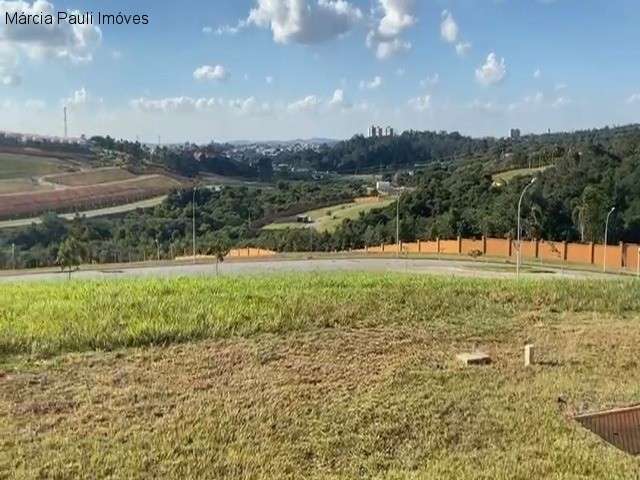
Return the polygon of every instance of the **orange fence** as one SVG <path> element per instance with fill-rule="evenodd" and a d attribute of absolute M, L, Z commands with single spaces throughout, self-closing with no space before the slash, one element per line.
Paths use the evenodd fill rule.
<path fill-rule="evenodd" d="M 248 248 L 240 248 L 231 250 L 227 256 L 227 257 L 232 258 L 243 258 L 264 257 L 268 257 L 276 255 L 276 252 L 264 249 L 254 248 L 246 247 Z"/>
<path fill-rule="evenodd" d="M 623 243 L 606 246 L 592 243 L 586 244 L 534 240 L 521 242 L 522 261 L 530 260 L 599 266 L 603 267 L 606 252 L 606 266 L 612 270 L 627 270 L 636 271 L 640 264 L 640 245 Z M 359 251 L 370 253 L 398 253 L 399 249 L 403 253 L 428 254 L 443 254 L 476 256 L 499 257 L 515 259 L 518 252 L 518 242 L 512 239 L 486 238 L 477 239 L 466 239 L 425 241 L 386 245 L 368 247 Z"/>
<path fill-rule="evenodd" d="M 275 256 L 276 252 L 268 250 L 256 248 L 237 248 L 232 250 L 227 254 L 226 258 L 261 258 Z M 216 257 L 212 255 L 196 255 L 196 260 L 215 260 Z M 193 260 L 193 256 L 180 256 L 175 258 L 175 260 L 182 261 Z"/>

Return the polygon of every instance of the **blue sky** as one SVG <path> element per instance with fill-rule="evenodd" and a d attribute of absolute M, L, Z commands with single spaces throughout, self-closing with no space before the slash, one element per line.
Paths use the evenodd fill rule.
<path fill-rule="evenodd" d="M 69 108 L 71 134 L 107 134 L 156 142 L 158 135 L 166 142 L 247 139 L 284 139 L 316 137 L 348 138 L 356 133 L 364 133 L 371 122 L 403 129 L 455 130 L 472 135 L 505 135 L 512 126 L 527 132 L 574 129 L 637 122 L 640 105 L 640 7 L 635 0 L 236 0 L 167 2 L 159 0 L 120 1 L 26 1 L 0 0 L 0 12 L 19 10 L 23 12 L 74 10 L 148 14 L 150 25 L 83 27 L 64 25 L 55 28 L 6 26 L 4 12 L 0 21 L 0 129 L 48 134 L 61 134 L 63 104 Z"/>

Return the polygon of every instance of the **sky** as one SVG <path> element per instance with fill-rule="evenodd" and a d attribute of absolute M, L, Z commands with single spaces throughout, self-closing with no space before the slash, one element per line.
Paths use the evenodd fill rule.
<path fill-rule="evenodd" d="M 640 114 L 640 6 L 636 0 L 184 0 L 180 2 L 161 0 L 74 0 L 30 1 L 0 0 L 0 130 L 62 136 L 64 105 L 69 111 L 69 135 L 106 135 L 149 142 L 280 140 L 317 137 L 341 139 L 365 132 L 371 123 L 400 130 L 448 130 L 476 136 L 506 136 L 511 128 L 520 128 L 525 133 L 580 129 L 639 122 Z M 6 12 L 38 13 L 73 11 L 148 15 L 148 25 L 6 25 Z"/>

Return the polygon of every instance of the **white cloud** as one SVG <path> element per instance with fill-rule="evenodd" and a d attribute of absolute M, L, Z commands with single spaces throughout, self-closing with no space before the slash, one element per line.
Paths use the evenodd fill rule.
<path fill-rule="evenodd" d="M 536 92 L 535 94 L 527 96 L 524 97 L 524 103 L 538 105 L 544 102 L 544 94 L 541 92 Z"/>
<path fill-rule="evenodd" d="M 206 26 L 202 28 L 202 33 L 206 35 L 208 35 L 212 34 L 214 30 L 213 29 L 211 26 Z"/>
<path fill-rule="evenodd" d="M 215 30 L 215 34 L 219 36 L 226 35 L 236 35 L 247 26 L 247 21 L 241 19 L 236 26 L 225 25 L 219 27 Z M 206 27 L 202 32 L 208 35 L 214 32 L 211 27 Z"/>
<path fill-rule="evenodd" d="M 22 81 L 22 77 L 20 75 L 13 73 L 4 73 L 0 67 L 0 85 L 3 86 L 12 87 L 20 85 Z"/>
<path fill-rule="evenodd" d="M 539 68 L 534 71 L 533 76 L 536 80 L 537 79 L 541 78 L 542 74 L 541 69 Z"/>
<path fill-rule="evenodd" d="M 229 78 L 229 74 L 227 70 L 221 65 L 209 66 L 211 65 L 205 65 L 198 68 L 193 72 L 193 76 L 196 80 L 203 81 L 207 80 L 220 81 L 224 81 Z"/>
<path fill-rule="evenodd" d="M 66 106 L 71 108 L 76 107 L 81 107 L 89 103 L 90 97 L 86 89 L 87 88 L 82 87 L 74 92 L 71 97 L 66 98 L 61 101 Z"/>
<path fill-rule="evenodd" d="M 214 109 L 223 105 L 224 104 L 223 100 L 210 97 L 212 98 L 200 98 L 194 101 L 193 104 L 196 110 L 201 111 L 210 111 Z"/>
<path fill-rule="evenodd" d="M 321 103 L 320 99 L 315 95 L 309 95 L 304 98 L 300 100 L 291 103 L 286 107 L 289 111 L 294 113 L 303 112 L 312 112 L 317 110 Z"/>
<path fill-rule="evenodd" d="M 102 42 L 102 33 L 99 27 L 89 25 L 73 25 L 64 20 L 61 24 L 47 25 L 6 25 L 4 21 L 0 26 L 0 43 L 32 59 L 51 58 L 65 59 L 75 63 L 86 63 L 92 61 L 94 52 Z M 57 10 L 52 3 L 42 0 L 36 0 L 32 3 L 21 0 L 0 0 L 0 17 L 6 18 L 6 14 L 23 13 L 27 15 L 57 15 Z M 69 13 L 80 13 L 75 10 Z"/>
<path fill-rule="evenodd" d="M 382 40 L 375 36 L 375 32 L 370 32 L 367 38 L 366 44 L 371 48 L 375 48 L 376 57 L 381 60 L 385 60 L 393 56 L 398 53 L 405 52 L 412 48 L 412 43 L 404 41 L 399 38 L 395 38 L 390 40 Z"/>
<path fill-rule="evenodd" d="M 553 102 L 552 107 L 555 108 L 561 108 L 571 104 L 572 103 L 571 99 L 570 99 L 566 97 L 560 96 Z"/>
<path fill-rule="evenodd" d="M 374 50 L 377 58 L 383 60 L 387 59 L 398 53 L 405 52 L 412 48 L 412 44 L 399 38 L 404 31 L 413 26 L 418 21 L 414 14 L 415 4 L 415 0 L 378 0 L 379 4 L 377 10 L 380 14 L 377 27 L 369 31 L 366 41 L 366 45 Z"/>
<path fill-rule="evenodd" d="M 559 83 L 555 85 L 555 90 L 558 91 L 562 91 L 567 89 L 569 87 L 564 83 Z"/>
<path fill-rule="evenodd" d="M 408 28 L 414 25 L 417 20 L 413 13 L 415 2 L 412 0 L 379 0 L 380 6 L 384 14 L 380 20 L 378 27 L 378 33 L 383 37 L 389 38 L 396 37 Z"/>
<path fill-rule="evenodd" d="M 409 42 L 406 42 L 399 39 L 395 39 L 391 41 L 383 41 L 379 43 L 376 49 L 376 55 L 378 59 L 383 60 L 391 57 L 398 53 L 405 52 L 411 49 L 413 45 Z"/>
<path fill-rule="evenodd" d="M 273 84 L 274 81 L 274 77 L 272 76 L 266 76 L 265 78 L 265 82 L 269 85 Z"/>
<path fill-rule="evenodd" d="M 455 47 L 456 53 L 457 55 L 462 57 L 466 55 L 470 50 L 472 48 L 472 44 L 469 42 L 458 42 Z"/>
<path fill-rule="evenodd" d="M 406 75 L 406 70 L 403 68 L 398 68 L 395 73 L 397 77 L 404 77 L 405 73 Z"/>
<path fill-rule="evenodd" d="M 458 38 L 459 30 L 458 26 L 450 12 L 445 9 L 442 13 L 441 36 L 444 41 L 448 43 L 455 43 Z"/>
<path fill-rule="evenodd" d="M 347 100 L 343 89 L 336 89 L 331 99 L 328 103 L 329 108 L 332 109 L 347 110 L 352 107 L 351 103 Z"/>
<path fill-rule="evenodd" d="M 434 87 L 439 84 L 440 80 L 439 74 L 435 72 L 435 74 L 427 76 L 426 78 L 420 81 L 420 86 L 423 88 L 429 88 Z"/>
<path fill-rule="evenodd" d="M 195 110 L 197 100 L 190 97 L 182 96 L 180 97 L 173 97 L 155 100 L 151 99 L 141 98 L 132 100 L 130 103 L 133 108 L 140 111 L 149 113 L 158 112 L 191 112 Z"/>
<path fill-rule="evenodd" d="M 415 110 L 415 111 L 422 112 L 429 110 L 431 106 L 431 95 L 426 95 L 410 99 L 408 102 L 409 106 Z"/>
<path fill-rule="evenodd" d="M 640 93 L 634 93 L 627 99 L 627 103 L 629 104 L 640 103 Z"/>
<path fill-rule="evenodd" d="M 485 86 L 497 84 L 501 82 L 506 76 L 507 70 L 504 58 L 499 59 L 495 53 L 491 52 L 488 56 L 485 63 L 475 71 L 475 75 L 478 82 Z"/>
<path fill-rule="evenodd" d="M 364 81 L 364 80 L 360 82 L 360 88 L 363 89 L 375 90 L 382 86 L 383 82 L 383 78 L 379 76 L 375 76 L 372 80 L 366 81 Z"/>
<path fill-rule="evenodd" d="M 219 98 L 194 98 L 187 96 L 179 96 L 160 99 L 153 99 L 141 98 L 135 99 L 130 102 L 131 107 L 136 110 L 147 113 L 181 113 L 210 112 L 215 110 L 226 109 L 226 111 L 244 116 L 257 116 L 271 113 L 272 109 L 269 103 L 265 102 L 259 102 L 256 98 L 252 96 L 245 98 L 232 99 L 227 101 Z"/>
<path fill-rule="evenodd" d="M 261 103 L 254 97 L 253 96 L 243 99 L 237 99 L 229 101 L 229 106 L 237 113 L 241 115 L 252 116 L 256 116 L 269 114 L 272 110 L 270 104 L 266 102 Z"/>
<path fill-rule="evenodd" d="M 250 12 L 246 22 L 241 21 L 237 27 L 226 27 L 229 33 L 246 25 L 253 25 L 271 30 L 275 42 L 283 44 L 293 43 L 312 44 L 329 40 L 345 34 L 353 28 L 363 17 L 361 10 L 345 0 L 257 0 L 257 5 Z"/>

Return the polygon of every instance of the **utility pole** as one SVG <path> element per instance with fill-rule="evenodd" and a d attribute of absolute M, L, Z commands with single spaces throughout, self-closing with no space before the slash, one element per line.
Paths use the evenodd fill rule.
<path fill-rule="evenodd" d="M 194 186 L 193 191 L 192 214 L 192 236 L 193 258 L 193 263 L 196 264 L 196 222 L 196 193 L 197 187 Z"/>
<path fill-rule="evenodd" d="M 537 178 L 534 177 L 528 185 L 523 190 L 519 200 L 518 207 L 517 235 L 517 258 L 516 275 L 518 279 L 520 274 L 521 256 L 521 207 L 523 199 L 527 190 L 536 182 Z"/>
<path fill-rule="evenodd" d="M 15 248 L 15 243 L 12 243 L 12 267 L 15 271 L 16 267 Z"/>
<path fill-rule="evenodd" d="M 64 114 L 64 138 L 66 139 L 68 136 L 68 124 L 67 107 L 65 106 L 63 110 Z"/>
<path fill-rule="evenodd" d="M 155 241 L 157 249 L 157 261 L 160 261 L 160 249 L 158 237 L 157 239 L 156 237 Z"/>
<path fill-rule="evenodd" d="M 606 273 L 607 269 L 607 257 L 608 237 L 609 221 L 611 216 L 614 212 L 616 209 L 616 207 L 612 207 L 608 214 L 606 219 L 605 230 L 604 244 L 603 265 L 603 272 Z"/>
<path fill-rule="evenodd" d="M 402 195 L 402 191 L 401 191 L 397 198 L 396 219 L 396 244 L 397 256 L 399 259 L 400 253 L 400 248 L 399 227 L 399 208 L 400 202 Z"/>

